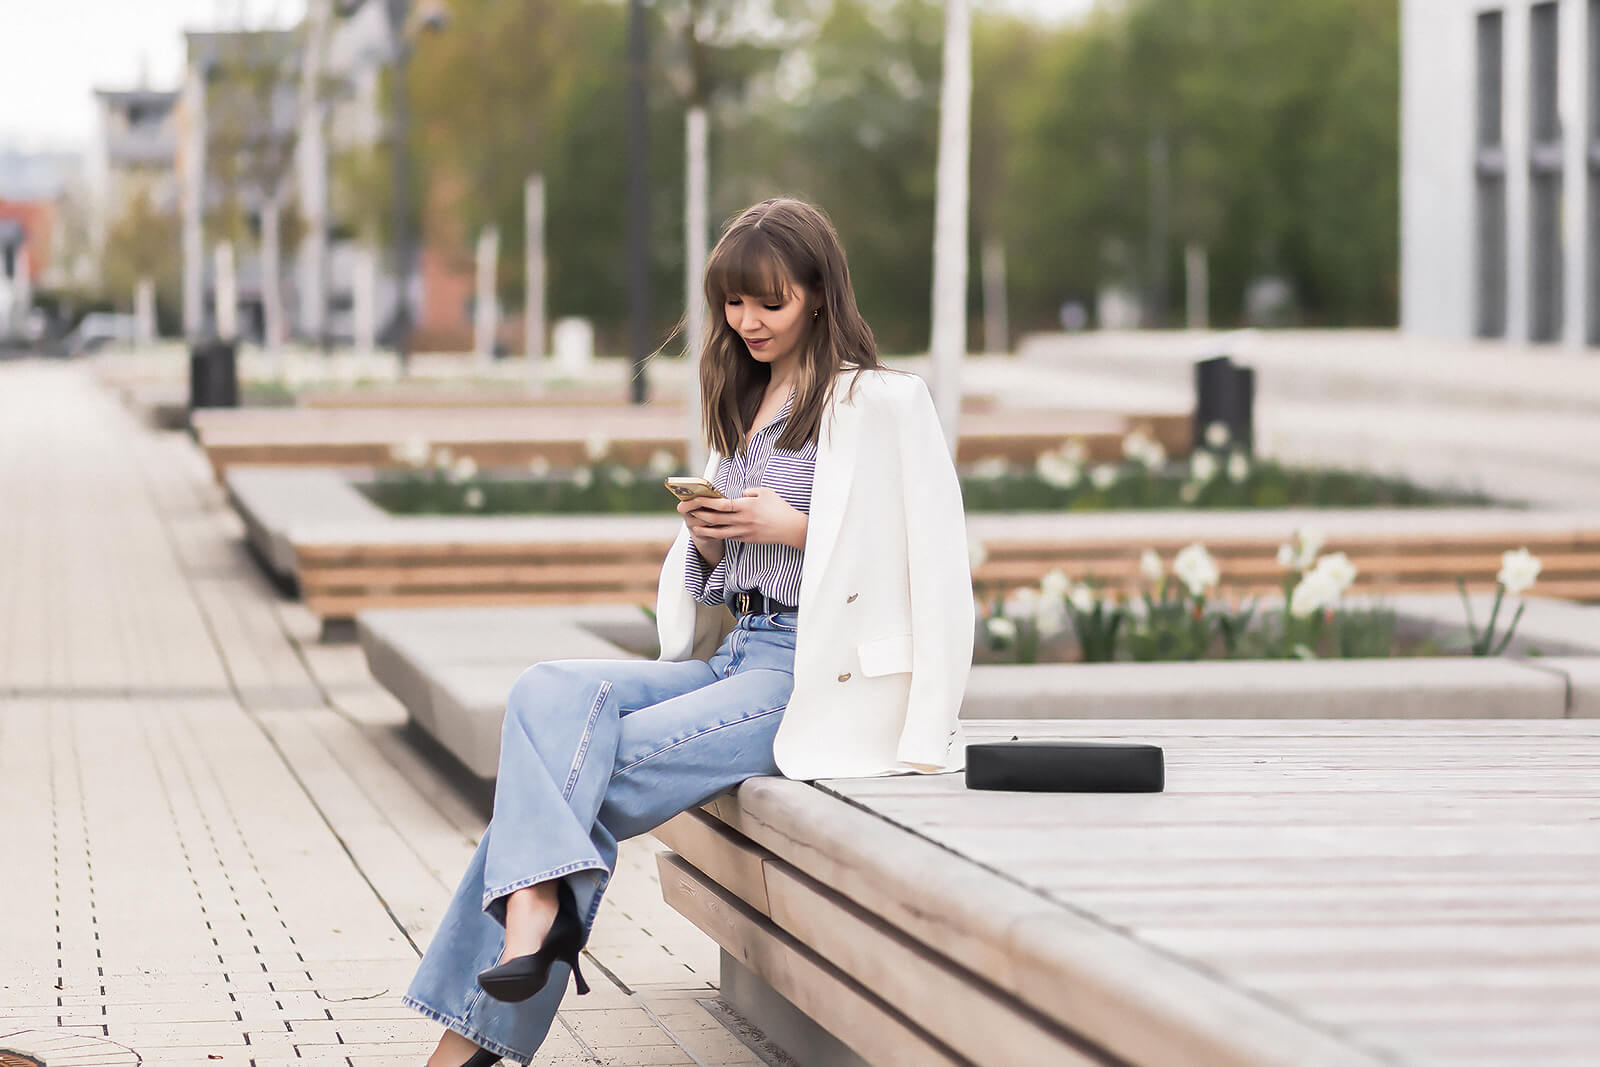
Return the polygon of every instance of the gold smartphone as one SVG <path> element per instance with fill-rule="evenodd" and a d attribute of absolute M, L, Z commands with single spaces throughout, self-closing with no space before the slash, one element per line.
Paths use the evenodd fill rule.
<path fill-rule="evenodd" d="M 723 494 L 708 480 L 702 477 L 670 477 L 665 480 L 664 484 L 668 491 L 683 501 L 699 498 L 723 498 Z"/>

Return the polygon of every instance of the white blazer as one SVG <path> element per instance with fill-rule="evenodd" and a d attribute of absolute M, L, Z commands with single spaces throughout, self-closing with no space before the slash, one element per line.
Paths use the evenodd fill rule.
<path fill-rule="evenodd" d="M 956 473 L 926 385 L 913 374 L 871 371 L 841 375 L 820 431 L 801 581 L 793 691 L 774 741 L 775 764 L 786 777 L 798 780 L 959 771 L 965 766 L 965 739 L 958 716 L 971 666 L 974 632 L 974 610 L 964 511 Z M 731 620 L 725 607 L 699 605 L 685 587 L 685 569 L 690 540 L 686 525 L 680 532 L 661 571 L 656 612 L 662 660 L 710 658 Z M 712 477 L 719 457 L 713 457 L 706 476 Z"/>

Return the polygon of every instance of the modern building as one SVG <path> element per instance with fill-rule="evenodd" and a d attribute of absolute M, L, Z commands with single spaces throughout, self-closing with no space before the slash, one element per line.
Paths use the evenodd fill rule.
<path fill-rule="evenodd" d="M 1401 317 L 1403 330 L 1424 337 L 1497 339 L 1578 347 L 1600 345 L 1600 0 L 1402 0 Z"/>
<path fill-rule="evenodd" d="M 98 135 L 91 143 L 86 162 L 89 193 L 89 224 L 94 250 L 103 250 L 107 234 L 135 195 L 147 195 L 154 210 L 165 215 L 178 211 L 179 191 L 175 167 L 178 92 L 141 88 L 130 90 L 96 89 L 95 96 L 98 119 Z"/>

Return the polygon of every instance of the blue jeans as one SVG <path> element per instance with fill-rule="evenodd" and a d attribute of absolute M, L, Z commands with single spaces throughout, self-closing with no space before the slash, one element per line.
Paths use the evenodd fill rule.
<path fill-rule="evenodd" d="M 710 661 L 571 660 L 542 663 L 525 670 L 512 688 L 505 717 L 492 818 L 403 1000 L 406 1004 L 509 1060 L 530 1061 L 547 1034 L 568 984 L 570 968 L 557 963 L 545 988 L 528 1001 L 507 1004 L 487 997 L 475 981 L 478 972 L 497 963 L 504 947 L 505 896 L 520 888 L 563 877 L 572 888 L 587 937 L 617 858 L 617 842 L 648 832 L 683 811 L 699 806 L 753 776 L 778 774 L 772 744 L 792 688 L 797 613 L 743 616 Z"/>

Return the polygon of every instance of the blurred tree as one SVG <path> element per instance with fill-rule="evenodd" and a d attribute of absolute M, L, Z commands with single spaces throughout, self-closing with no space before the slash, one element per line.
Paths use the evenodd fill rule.
<path fill-rule="evenodd" d="M 1185 242 L 1210 249 L 1213 321 L 1238 320 L 1248 281 L 1265 273 L 1281 274 L 1293 285 L 1305 321 L 1320 324 L 1389 323 L 1395 319 L 1398 205 L 1398 6 L 1394 0 L 1133 0 L 1124 9 L 1101 11 L 1050 44 L 1039 84 L 1022 114 L 1009 231 L 1020 247 L 1013 268 L 1014 293 L 1030 326 L 1051 326 L 1063 294 L 1089 295 L 1106 281 L 1145 287 L 1157 265 L 1173 278 Z M 1157 236 L 1165 264 L 1153 264 L 1144 253 L 1152 222 L 1150 155 L 1151 138 L 1163 139 L 1167 162 L 1166 232 Z M 1168 291 L 1168 307 L 1182 295 Z"/>
<path fill-rule="evenodd" d="M 101 265 L 101 286 L 118 309 L 132 310 L 135 289 L 141 279 L 150 278 L 155 283 L 158 308 L 164 320 L 175 313 L 181 300 L 180 220 L 175 213 L 162 213 L 156 209 L 150 189 L 144 184 L 129 189 L 122 214 L 112 222 L 107 234 Z"/>

